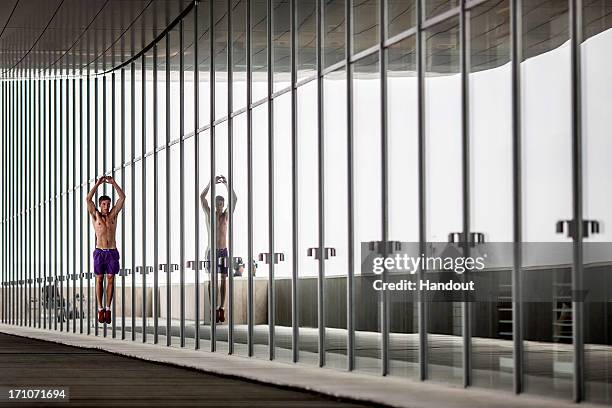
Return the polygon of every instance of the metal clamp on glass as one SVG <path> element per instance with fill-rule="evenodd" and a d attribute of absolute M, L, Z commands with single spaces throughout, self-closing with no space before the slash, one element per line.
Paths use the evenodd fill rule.
<path fill-rule="evenodd" d="M 92 273 L 90 272 L 86 272 L 88 273 L 81 273 L 81 277 L 87 278 L 91 278 L 92 277 Z"/>
<path fill-rule="evenodd" d="M 374 251 L 379 254 L 390 254 L 396 251 L 401 251 L 401 242 L 397 241 L 371 241 L 367 244 L 370 251 Z M 327 255 L 325 259 L 328 259 Z M 331 256 L 335 256 L 335 254 Z"/>
<path fill-rule="evenodd" d="M 54 278 L 52 277 L 47 277 L 47 282 L 53 282 L 54 280 Z"/>
<path fill-rule="evenodd" d="M 78 279 L 79 275 L 77 274 L 70 274 L 69 276 L 69 280 L 70 279 L 74 281 Z"/>
<path fill-rule="evenodd" d="M 137 266 L 136 268 L 136 272 L 141 274 L 147 274 L 153 271 L 153 267 L 151 266 Z"/>
<path fill-rule="evenodd" d="M 269 265 L 270 261 L 270 253 L 260 253 L 258 257 L 259 261 L 262 261 Z M 273 256 L 273 262 L 276 264 L 285 260 L 284 253 L 274 253 Z"/>
<path fill-rule="evenodd" d="M 473 232 L 469 234 L 470 239 L 469 239 L 468 244 L 471 248 L 478 244 L 485 244 L 485 234 L 478 232 Z M 459 247 L 463 247 L 464 241 L 464 234 L 460 232 L 451 232 L 448 236 L 448 243 L 457 243 Z"/>
<path fill-rule="evenodd" d="M 120 275 L 118 276 L 129 276 L 127 275 L 131 274 L 131 269 L 127 268 L 125 269 L 120 269 L 118 274 Z"/>
<path fill-rule="evenodd" d="M 328 259 L 331 257 L 335 257 L 336 255 L 336 249 L 332 247 L 326 247 L 323 249 L 324 259 Z M 316 259 L 320 259 L 319 249 L 318 247 L 314 247 L 312 248 L 308 248 L 307 252 L 307 256 L 312 257 Z"/>
<path fill-rule="evenodd" d="M 205 260 L 201 260 L 203 261 L 199 261 L 199 266 L 197 269 L 197 270 L 201 270 L 207 268 L 208 268 L 209 262 L 211 261 Z M 187 260 L 186 267 L 191 269 L 194 270 L 196 269 L 196 262 L 194 261 L 188 261 Z"/>
<path fill-rule="evenodd" d="M 33 283 L 33 280 L 31 279 L 27 279 L 27 283 Z"/>
<path fill-rule="evenodd" d="M 218 257 L 217 260 L 217 265 L 220 267 L 227 267 L 228 261 L 227 257 L 223 256 L 224 257 Z"/>
<path fill-rule="evenodd" d="M 57 277 L 57 280 L 60 281 L 64 281 L 64 277 L 65 276 L 61 275 Z"/>
<path fill-rule="evenodd" d="M 178 264 L 160 264 L 159 266 L 159 270 L 165 272 L 166 272 L 179 269 Z"/>
<path fill-rule="evenodd" d="M 571 238 L 575 238 L 576 234 L 575 227 L 575 222 L 572 220 L 561 220 L 556 223 L 556 233 L 564 233 L 567 229 L 567 237 Z M 593 220 L 582 220 L 583 226 L 582 230 L 583 234 L 583 238 L 587 238 L 591 234 L 598 234 L 600 231 L 600 225 L 599 221 Z"/>

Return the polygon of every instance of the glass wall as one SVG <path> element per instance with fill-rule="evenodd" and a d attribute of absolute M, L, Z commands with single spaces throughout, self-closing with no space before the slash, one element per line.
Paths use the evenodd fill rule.
<path fill-rule="evenodd" d="M 21 72 L 1 78 L 2 258 L 2 322 L 38 327 L 338 369 L 609 403 L 611 399 L 610 259 L 608 225 L 611 221 L 608 172 L 611 75 L 607 72 L 612 11 L 606 1 L 585 2 L 579 14 L 571 2 L 493 0 L 485 1 L 210 1 L 198 2 L 152 44 L 123 44 L 124 64 L 106 72 L 83 69 Z M 379 292 L 364 264 L 381 241 L 393 242 L 392 249 L 426 256 L 461 243 L 470 255 L 502 248 L 498 262 L 471 276 L 497 297 L 469 299 L 420 298 L 407 291 Z M 98 179 L 112 175 L 127 197 L 115 223 L 120 272 L 115 276 L 111 323 L 98 323 L 96 288 L 110 283 L 94 276 L 93 252 L 98 245 L 86 198 Z M 385 268 L 382 281 L 395 284 L 442 271 L 424 266 L 415 274 Z M 120 193 L 104 182 L 91 197 L 97 209 L 102 194 L 117 205 Z"/>

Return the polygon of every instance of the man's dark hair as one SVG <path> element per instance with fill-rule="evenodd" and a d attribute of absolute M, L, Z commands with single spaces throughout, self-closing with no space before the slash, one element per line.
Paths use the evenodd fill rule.
<path fill-rule="evenodd" d="M 112 201 L 110 197 L 105 195 L 101 195 L 103 196 L 100 196 L 98 202 L 99 200 L 99 205 L 104 201 Z"/>

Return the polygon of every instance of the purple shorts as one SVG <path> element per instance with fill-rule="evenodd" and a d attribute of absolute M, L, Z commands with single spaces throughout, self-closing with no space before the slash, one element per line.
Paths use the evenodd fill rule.
<path fill-rule="evenodd" d="M 217 268 L 217 273 L 221 274 L 222 275 L 228 275 L 228 267 L 229 266 L 225 265 L 226 266 L 220 265 L 221 260 L 228 257 L 228 249 L 226 248 L 217 248 L 216 252 L 217 252 L 216 262 Z M 207 250 L 206 255 L 206 259 L 210 259 L 210 250 Z M 206 268 L 208 273 L 210 273 L 210 268 L 207 266 Z"/>
<path fill-rule="evenodd" d="M 100 275 L 107 274 L 114 275 L 118 273 L 120 269 L 119 261 L 120 257 L 118 250 L 116 248 L 110 249 L 104 249 L 96 248 L 93 253 L 94 263 L 94 275 Z"/>

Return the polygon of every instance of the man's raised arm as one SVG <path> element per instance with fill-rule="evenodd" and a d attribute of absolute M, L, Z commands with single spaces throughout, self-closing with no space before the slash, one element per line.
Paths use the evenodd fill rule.
<path fill-rule="evenodd" d="M 110 213 L 110 215 L 114 217 L 118 215 L 118 214 L 122 209 L 124 205 L 125 199 L 126 196 L 121 188 L 117 183 L 113 177 L 109 176 L 106 179 L 106 181 L 113 185 L 119 197 L 116 203 L 113 207 Z"/>
<path fill-rule="evenodd" d="M 209 182 L 205 189 L 201 192 L 200 198 L 201 202 L 201 205 L 204 211 L 207 216 L 210 214 L 210 208 L 206 198 L 206 196 L 210 188 L 210 182 Z"/>
<path fill-rule="evenodd" d="M 93 201 L 93 196 L 94 196 L 97 189 L 104 180 L 104 177 L 102 177 L 97 180 L 95 184 L 92 188 L 87 195 L 85 200 L 86 202 L 88 212 L 91 216 L 95 218 L 96 212 L 96 207 Z"/>

